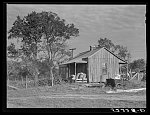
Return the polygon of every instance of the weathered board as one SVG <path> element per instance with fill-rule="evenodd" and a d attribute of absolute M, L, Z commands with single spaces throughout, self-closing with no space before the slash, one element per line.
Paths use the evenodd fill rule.
<path fill-rule="evenodd" d="M 114 78 L 116 74 L 119 74 L 119 59 L 106 50 L 104 49 L 102 49 L 98 51 L 92 55 L 88 57 L 88 64 L 89 72 L 88 70 L 89 74 L 88 72 L 89 78 L 89 82 L 106 82 L 104 81 L 108 78 Z"/>

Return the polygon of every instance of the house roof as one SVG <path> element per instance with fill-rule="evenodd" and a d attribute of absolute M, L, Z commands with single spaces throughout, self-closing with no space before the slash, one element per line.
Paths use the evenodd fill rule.
<path fill-rule="evenodd" d="M 74 63 L 74 62 L 79 63 L 86 63 L 88 62 L 81 59 L 86 58 L 87 58 L 93 54 L 103 48 L 95 48 L 97 49 L 90 50 L 92 51 L 87 51 L 80 53 L 71 59 L 66 62 L 61 64 L 61 65 L 65 64 Z M 123 62 L 121 63 L 125 63 L 127 62 L 117 56 L 106 48 L 104 47 L 102 47 L 116 57 L 121 61 Z"/>
<path fill-rule="evenodd" d="M 104 46 L 104 50 L 105 49 L 113 55 L 119 59 L 122 63 L 126 63 L 127 65 L 127 62 L 116 55 L 112 52 L 106 48 Z"/>

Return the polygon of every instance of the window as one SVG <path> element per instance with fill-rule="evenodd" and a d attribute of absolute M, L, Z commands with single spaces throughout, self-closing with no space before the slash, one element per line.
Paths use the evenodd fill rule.
<path fill-rule="evenodd" d="M 102 74 L 105 75 L 107 74 L 107 63 L 103 63 L 102 66 Z"/>

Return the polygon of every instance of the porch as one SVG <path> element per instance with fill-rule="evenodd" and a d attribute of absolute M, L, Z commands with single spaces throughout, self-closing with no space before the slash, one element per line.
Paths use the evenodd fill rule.
<path fill-rule="evenodd" d="M 61 65 L 60 64 L 59 70 L 60 68 L 60 73 L 58 74 L 60 74 L 62 78 L 67 79 L 71 77 L 74 81 L 75 79 L 75 82 L 88 82 L 88 64 L 86 63 L 82 63 L 84 62 L 80 63 L 82 62 L 72 62 L 74 63 L 69 63 Z"/>

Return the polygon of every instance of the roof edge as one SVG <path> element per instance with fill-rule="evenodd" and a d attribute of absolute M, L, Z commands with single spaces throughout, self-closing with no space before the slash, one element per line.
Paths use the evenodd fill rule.
<path fill-rule="evenodd" d="M 119 59 L 124 62 L 127 63 L 127 62 L 119 57 L 108 49 L 104 47 L 102 47 L 106 50 Z"/>

